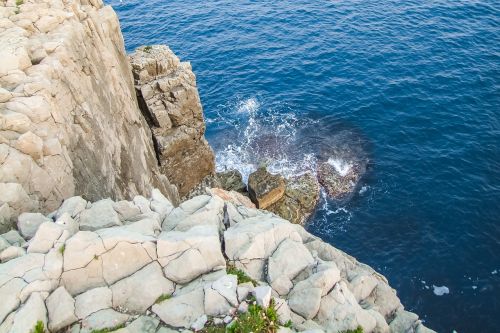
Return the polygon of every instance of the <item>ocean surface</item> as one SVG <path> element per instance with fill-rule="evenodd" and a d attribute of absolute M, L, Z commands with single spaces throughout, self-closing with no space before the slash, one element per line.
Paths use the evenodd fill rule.
<path fill-rule="evenodd" d="M 368 160 L 368 170 L 351 200 L 335 202 L 322 196 L 319 208 L 307 226 L 309 231 L 375 268 L 386 276 L 408 309 L 419 314 L 428 326 L 440 332 L 498 332 L 500 325 L 500 1 L 447 1 L 441 0 L 379 1 L 276 1 L 110 0 L 120 19 L 128 52 L 143 44 L 168 44 L 179 57 L 192 63 L 207 121 L 207 137 L 216 152 L 218 168 L 238 168 L 246 177 L 260 163 L 267 163 L 270 169 L 292 175 L 314 169 L 318 159 L 329 157 L 341 168 L 348 168 L 355 159 Z"/>

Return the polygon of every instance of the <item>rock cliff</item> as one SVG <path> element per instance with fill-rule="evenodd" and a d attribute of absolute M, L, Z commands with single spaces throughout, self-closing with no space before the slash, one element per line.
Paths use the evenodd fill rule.
<path fill-rule="evenodd" d="M 136 195 L 132 201 L 114 201 L 106 199 L 91 203 L 80 197 L 71 197 L 47 217 L 37 213 L 24 213 L 18 219 L 18 229 L 24 237 L 14 230 L 0 236 L 0 332 L 24 333 L 42 325 L 52 331 L 91 332 L 104 329 L 119 332 L 174 332 L 185 329 L 200 330 L 207 326 L 213 331 L 222 332 L 225 326 L 240 327 L 252 317 L 247 312 L 270 308 L 272 312 L 261 312 L 262 316 L 271 316 L 277 322 L 271 332 L 339 332 L 362 327 L 364 332 L 404 332 L 431 333 L 413 313 L 405 311 L 396 294 L 382 275 L 308 233 L 299 225 L 288 222 L 271 213 L 253 208 L 248 199 L 236 192 L 212 191 L 184 202 L 177 208 L 157 190 L 153 190 L 151 199 Z"/>
<path fill-rule="evenodd" d="M 149 195 L 151 187 L 157 187 L 175 204 L 180 200 L 176 186 L 182 194 L 191 189 L 198 181 L 214 169 L 213 153 L 203 137 L 204 127 L 200 101 L 196 89 L 194 76 L 188 64 L 182 63 L 166 48 L 155 49 L 149 55 L 141 50 L 142 56 L 133 57 L 139 95 L 146 107 L 139 109 L 130 65 L 127 58 L 117 17 L 111 7 L 103 5 L 100 0 L 55 1 L 10 1 L 0 1 L 0 227 L 7 231 L 10 221 L 23 211 L 34 210 L 46 213 L 59 206 L 63 199 L 78 194 L 93 201 L 108 196 L 116 199 L 130 198 L 137 194 Z M 150 93 L 161 89 L 162 95 Z"/>

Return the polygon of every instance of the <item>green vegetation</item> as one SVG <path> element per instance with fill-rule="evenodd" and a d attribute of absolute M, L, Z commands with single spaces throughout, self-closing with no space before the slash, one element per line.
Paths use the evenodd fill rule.
<path fill-rule="evenodd" d="M 163 294 L 159 296 L 155 302 L 155 304 L 158 304 L 162 302 L 171 298 L 171 295 L 165 294 Z"/>
<path fill-rule="evenodd" d="M 150 53 L 151 49 L 152 51 L 152 46 L 148 46 L 150 45 L 144 47 L 144 52 Z"/>
<path fill-rule="evenodd" d="M 16 0 L 16 6 L 18 6 L 22 5 L 24 1 L 22 0 Z"/>
<path fill-rule="evenodd" d="M 35 326 L 31 332 L 32 333 L 46 333 L 44 326 L 44 323 L 41 321 L 37 321 L 36 325 Z"/>
<path fill-rule="evenodd" d="M 65 248 L 65 244 L 63 244 L 59 249 L 59 253 L 64 254 Z"/>
<path fill-rule="evenodd" d="M 255 287 L 257 283 L 255 280 L 251 278 L 243 271 L 233 266 L 228 264 L 226 269 L 227 273 L 228 274 L 232 275 L 236 275 L 237 277 L 238 284 L 249 282 L 251 282 Z"/>
<path fill-rule="evenodd" d="M 111 328 L 98 329 L 94 330 L 93 329 L 91 333 L 107 333 L 112 332 L 125 327 L 125 324 L 121 324 Z"/>
<path fill-rule="evenodd" d="M 94 255 L 94 260 L 98 260 L 99 256 L 98 258 L 98 255 Z"/>
<path fill-rule="evenodd" d="M 354 330 L 347 330 L 340 333 L 363 333 L 363 328 L 360 326 L 359 326 Z"/>
<path fill-rule="evenodd" d="M 272 333 L 277 332 L 279 326 L 278 321 L 278 317 L 274 302 L 272 301 L 267 309 L 264 309 L 260 306 L 256 304 L 250 304 L 248 308 L 248 312 L 244 313 L 234 320 L 231 324 L 226 327 L 226 332 L 231 333 L 240 333 L 261 332 Z"/>

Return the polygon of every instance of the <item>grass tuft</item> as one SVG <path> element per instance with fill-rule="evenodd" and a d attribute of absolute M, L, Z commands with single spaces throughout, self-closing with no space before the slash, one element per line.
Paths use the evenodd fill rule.
<path fill-rule="evenodd" d="M 231 324 L 226 327 L 226 332 L 231 333 L 242 333 L 259 332 L 276 333 L 279 327 L 277 313 L 274 302 L 272 300 L 268 308 L 264 309 L 260 306 L 256 304 L 250 304 L 248 308 L 248 312 L 244 313 L 234 320 Z"/>
<path fill-rule="evenodd" d="M 146 46 L 145 46 L 143 50 L 144 50 L 144 52 L 150 53 L 152 49 L 152 46 L 148 46 L 150 45 Z"/>
<path fill-rule="evenodd" d="M 162 302 L 171 298 L 171 295 L 167 294 L 163 294 L 161 295 L 156 299 L 155 304 L 158 304 Z"/>
<path fill-rule="evenodd" d="M 31 333 L 46 333 L 44 326 L 44 323 L 41 321 L 37 321 L 36 325 L 35 326 L 31 331 Z"/>
<path fill-rule="evenodd" d="M 65 248 L 65 244 L 63 244 L 59 249 L 59 253 L 64 254 Z"/>
<path fill-rule="evenodd" d="M 245 272 L 240 269 L 237 269 L 235 266 L 227 264 L 227 270 L 226 268 L 227 274 L 234 275 L 238 276 L 237 277 L 238 284 L 249 282 L 251 282 L 255 287 L 257 284 L 257 282 L 246 274 Z"/>
<path fill-rule="evenodd" d="M 19 6 L 23 4 L 25 2 L 22 0 L 16 0 L 16 6 Z"/>

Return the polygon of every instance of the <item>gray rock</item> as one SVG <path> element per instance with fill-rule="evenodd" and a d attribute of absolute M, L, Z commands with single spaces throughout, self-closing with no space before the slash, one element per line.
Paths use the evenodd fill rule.
<path fill-rule="evenodd" d="M 74 218 L 78 217 L 81 212 L 84 211 L 87 205 L 87 201 L 82 198 L 83 197 L 78 196 L 74 196 L 64 200 L 62 204 L 59 208 L 56 213 L 55 218 L 58 219 L 65 213 L 69 214 L 72 218 Z"/>
<path fill-rule="evenodd" d="M 191 327 L 195 332 L 203 329 L 208 319 L 207 315 L 204 314 L 194 321 L 194 322 L 191 326 Z"/>
<path fill-rule="evenodd" d="M 47 313 L 44 301 L 40 293 L 33 293 L 24 305 L 16 312 L 11 329 L 11 332 L 31 332 L 33 329 L 39 320 L 44 324 L 44 327 L 47 327 Z"/>
<path fill-rule="evenodd" d="M 155 318 L 147 316 L 140 316 L 126 327 L 118 330 L 114 331 L 114 333 L 155 333 L 159 324 L 159 320 Z"/>
<path fill-rule="evenodd" d="M 24 238 L 15 230 L 11 230 L 1 235 L 3 239 L 7 241 L 10 245 L 17 246 L 23 246 L 26 242 Z"/>
<path fill-rule="evenodd" d="M 14 310 L 19 306 L 20 302 L 20 294 L 23 289 L 28 284 L 20 278 L 13 278 L 4 284 L 0 286 L 0 298 L 3 302 L 0 302 L 0 323 Z"/>
<path fill-rule="evenodd" d="M 271 299 L 272 291 L 271 287 L 267 286 L 258 286 L 253 289 L 253 294 L 256 300 L 257 304 L 263 307 L 263 308 L 267 308 L 269 305 Z"/>
<path fill-rule="evenodd" d="M 50 330 L 56 332 L 72 324 L 79 319 L 75 316 L 75 300 L 69 294 L 64 287 L 60 287 L 50 294 L 46 301 L 46 304 L 49 318 L 48 327 Z"/>
<path fill-rule="evenodd" d="M 25 239 L 31 239 L 36 233 L 39 227 L 42 223 L 52 221 L 40 213 L 22 213 L 18 218 L 17 226 L 20 233 Z"/>
<path fill-rule="evenodd" d="M 182 328 L 190 328 L 193 323 L 201 316 L 204 315 L 204 290 L 199 288 L 185 294 L 173 297 L 158 304 L 153 305 L 152 310 L 155 314 L 157 314 L 164 323 L 173 327 Z"/>
<path fill-rule="evenodd" d="M 131 312 L 142 313 L 146 311 L 149 307 L 153 305 L 158 298 L 163 295 L 171 295 L 174 291 L 174 284 L 163 276 L 161 267 L 157 262 L 153 262 L 130 276 L 119 281 L 110 287 L 113 295 L 113 307 L 121 307 L 126 309 Z"/>
<path fill-rule="evenodd" d="M 122 225 L 118 215 L 113 208 L 113 201 L 110 199 L 103 199 L 92 204 L 92 207 L 81 212 L 80 217 L 80 230 L 88 231 L 92 231 L 100 229 L 109 227 Z"/>
<path fill-rule="evenodd" d="M 51 249 L 52 249 L 62 234 L 64 229 L 59 225 L 52 222 L 44 222 L 38 229 L 38 230 L 33 238 L 30 242 L 27 251 L 29 253 L 47 253 Z"/>
<path fill-rule="evenodd" d="M 110 328 L 114 328 L 128 321 L 130 316 L 116 311 L 112 309 L 105 309 L 93 313 L 82 321 L 82 326 L 81 333 L 89 333 L 95 330 Z"/>
<path fill-rule="evenodd" d="M 16 246 L 9 246 L 0 252 L 0 262 L 4 263 L 12 259 L 14 259 L 22 256 L 26 254 L 26 250 L 23 248 Z"/>
<path fill-rule="evenodd" d="M 83 319 L 95 312 L 112 307 L 112 291 L 107 287 L 99 287 L 87 291 L 75 297 L 75 314 L 79 319 Z"/>
<path fill-rule="evenodd" d="M 14 225 L 11 222 L 11 210 L 8 204 L 7 203 L 3 203 L 0 207 L 0 233 L 5 233 L 12 229 Z"/>
<path fill-rule="evenodd" d="M 131 202 L 124 200 L 113 203 L 113 207 L 115 210 L 119 215 L 122 222 L 129 220 L 141 214 L 141 212 L 139 208 Z"/>

